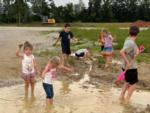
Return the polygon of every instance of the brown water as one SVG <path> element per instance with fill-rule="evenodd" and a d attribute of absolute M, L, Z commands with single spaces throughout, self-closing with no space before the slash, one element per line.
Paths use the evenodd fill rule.
<path fill-rule="evenodd" d="M 36 89 L 35 93 L 36 95 L 36 99 L 35 99 L 30 98 L 26 100 L 22 99 L 24 98 L 24 86 L 22 85 L 18 85 L 9 87 L 1 88 L 0 97 L 0 113 L 11 113 L 9 112 L 18 113 L 85 113 L 124 113 L 124 106 L 119 103 L 118 98 L 120 90 L 115 88 L 110 88 L 106 86 L 99 86 L 102 88 L 97 88 L 92 85 L 88 84 L 86 81 L 80 80 L 79 82 L 75 82 L 71 84 L 67 83 L 67 81 L 55 81 L 54 84 L 55 93 L 54 104 L 52 107 L 53 108 L 45 109 L 45 95 L 44 91 L 42 87 L 42 83 L 38 82 L 36 85 Z M 139 91 L 134 94 L 131 105 L 135 106 L 146 107 L 147 104 L 150 104 L 150 92 Z M 83 86 L 85 87 L 87 88 L 83 88 Z"/>

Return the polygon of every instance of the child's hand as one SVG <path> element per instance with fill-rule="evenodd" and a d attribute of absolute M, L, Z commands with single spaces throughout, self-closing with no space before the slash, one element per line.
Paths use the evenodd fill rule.
<path fill-rule="evenodd" d="M 44 76 L 43 75 L 39 76 L 42 78 L 40 79 L 44 79 Z"/>
<path fill-rule="evenodd" d="M 75 69 L 68 67 L 62 66 L 59 68 L 61 68 L 63 72 L 68 73 L 69 72 L 73 72 L 74 70 Z"/>
<path fill-rule="evenodd" d="M 74 68 L 71 68 L 67 71 L 71 72 L 74 72 Z"/>
<path fill-rule="evenodd" d="M 37 70 L 34 72 L 38 75 L 41 75 L 41 72 L 38 70 Z"/>
<path fill-rule="evenodd" d="M 18 46 L 20 50 L 23 46 L 23 44 L 20 44 Z"/>

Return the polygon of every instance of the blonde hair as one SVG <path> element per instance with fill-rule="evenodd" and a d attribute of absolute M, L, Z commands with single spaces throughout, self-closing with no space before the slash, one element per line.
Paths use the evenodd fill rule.
<path fill-rule="evenodd" d="M 50 59 L 50 63 L 56 66 L 60 65 L 60 57 L 56 56 L 55 56 Z"/>

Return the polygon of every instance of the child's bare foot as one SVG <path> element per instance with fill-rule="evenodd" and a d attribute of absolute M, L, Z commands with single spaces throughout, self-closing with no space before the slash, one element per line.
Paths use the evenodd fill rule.
<path fill-rule="evenodd" d="M 125 99 L 124 97 L 120 97 L 119 99 L 122 103 L 123 101 L 124 103 Z"/>
<path fill-rule="evenodd" d="M 28 97 L 26 95 L 23 99 L 23 101 L 26 101 L 24 102 L 28 101 Z"/>
<path fill-rule="evenodd" d="M 125 101 L 125 104 L 129 104 L 130 102 L 130 100 L 128 99 L 123 100 Z"/>
<path fill-rule="evenodd" d="M 31 97 L 32 102 L 33 101 L 37 100 L 36 99 L 36 98 L 33 94 Z"/>
<path fill-rule="evenodd" d="M 28 99 L 28 93 L 26 91 L 24 99 Z"/>

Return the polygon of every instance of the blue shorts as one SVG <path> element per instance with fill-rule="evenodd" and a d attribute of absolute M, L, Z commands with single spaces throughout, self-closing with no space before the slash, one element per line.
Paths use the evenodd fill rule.
<path fill-rule="evenodd" d="M 45 91 L 46 95 L 47 100 L 48 99 L 52 99 L 54 95 L 53 86 L 54 85 L 43 83 L 43 87 Z"/>
<path fill-rule="evenodd" d="M 113 48 L 111 47 L 104 47 L 103 50 L 105 52 L 112 52 Z"/>

